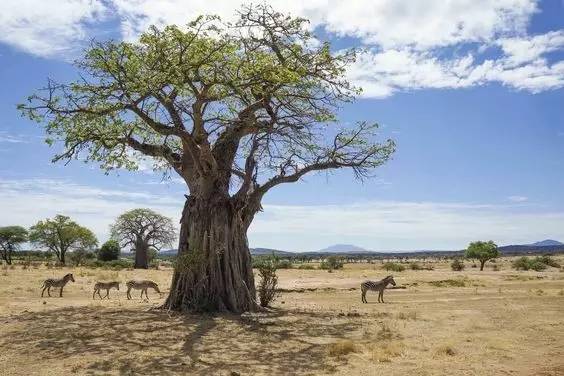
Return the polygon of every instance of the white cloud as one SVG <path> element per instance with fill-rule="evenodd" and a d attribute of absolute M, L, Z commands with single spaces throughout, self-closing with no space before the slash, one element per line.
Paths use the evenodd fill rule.
<path fill-rule="evenodd" d="M 510 196 L 506 198 L 510 201 L 519 203 L 520 202 L 524 202 L 528 201 L 528 197 L 524 196 L 515 195 L 511 196 Z"/>
<path fill-rule="evenodd" d="M 3 131 L 0 131 L 0 143 L 17 144 L 22 143 L 26 143 L 29 141 L 24 136 L 11 134 L 7 132 Z"/>
<path fill-rule="evenodd" d="M 527 35 L 527 26 L 538 9 L 536 0 L 431 0 L 423 1 L 401 0 L 361 0 L 345 2 L 338 0 L 269 0 L 270 4 L 277 9 L 310 19 L 312 28 L 321 27 L 336 36 L 358 37 L 361 45 L 369 49 L 349 71 L 350 80 L 363 88 L 365 97 L 386 97 L 396 92 L 430 88 L 458 88 L 475 86 L 493 82 L 520 90 L 526 90 L 534 93 L 564 87 L 564 61 L 549 61 L 547 54 L 564 49 L 564 30 L 558 30 L 539 35 Z M 201 0 L 60 0 L 55 8 L 44 0 L 4 0 L 0 5 L 0 41 L 41 56 L 56 56 L 73 49 L 94 34 L 97 27 L 109 17 L 118 23 L 122 37 L 127 40 L 133 40 L 150 25 L 184 24 L 201 14 L 218 14 L 225 19 L 233 19 L 235 12 L 245 1 L 220 0 L 213 2 Z M 495 56 L 484 61 L 484 53 L 496 49 Z M 465 51 L 461 57 L 456 51 Z"/>
<path fill-rule="evenodd" d="M 545 238 L 564 238 L 564 212 L 532 212 L 529 207 L 514 204 L 502 205 L 458 203 L 423 202 L 369 201 L 356 204 L 306 206 L 264 205 L 264 212 L 258 214 L 249 231 L 250 245 L 302 251 L 317 250 L 334 243 L 351 243 L 375 250 L 444 249 L 461 249 L 469 242 L 478 239 L 492 239 L 500 244 L 528 243 Z M 180 193 L 175 194 L 151 193 L 129 189 L 103 189 L 74 183 L 66 180 L 44 179 L 21 179 L 17 180 L 0 180 L 0 226 L 15 224 L 29 226 L 39 220 L 59 214 L 69 215 L 79 223 L 92 229 L 101 241 L 107 239 L 109 226 L 120 213 L 133 208 L 148 207 L 172 218 L 178 224 L 185 197 Z"/>
<path fill-rule="evenodd" d="M 101 0 L 57 0 L 56 2 L 39 0 L 3 0 L 0 4 L 0 41 L 33 54 L 41 56 L 52 56 L 59 57 L 73 50 L 90 37 L 87 30 L 87 25 L 103 19 L 107 10 Z"/>

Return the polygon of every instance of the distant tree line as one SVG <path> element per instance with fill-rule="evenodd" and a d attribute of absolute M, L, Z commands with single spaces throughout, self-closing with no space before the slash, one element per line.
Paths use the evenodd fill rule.
<path fill-rule="evenodd" d="M 118 260 L 120 256 L 122 247 L 131 246 L 135 254 L 134 268 L 148 268 L 149 262 L 163 246 L 170 246 L 175 239 L 175 233 L 172 220 L 149 209 L 134 209 L 121 214 L 110 228 L 112 237 L 97 250 L 98 240 L 92 231 L 86 227 L 80 225 L 67 216 L 61 215 L 39 221 L 28 229 L 21 226 L 10 226 L 0 227 L 0 257 L 9 266 L 17 256 L 29 258 L 50 259 L 54 256 L 59 264 L 66 265 L 68 261 L 77 266 L 82 265 L 89 260 L 96 258 L 103 262 Z M 28 243 L 42 251 L 21 251 L 22 245 Z"/>

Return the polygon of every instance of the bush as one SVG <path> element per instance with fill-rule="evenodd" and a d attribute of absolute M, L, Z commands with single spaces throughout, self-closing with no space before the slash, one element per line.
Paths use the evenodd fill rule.
<path fill-rule="evenodd" d="M 109 261 L 118 260 L 120 253 L 120 247 L 118 241 L 111 239 L 104 243 L 98 251 L 97 256 L 98 260 L 103 261 Z"/>
<path fill-rule="evenodd" d="M 545 270 L 548 266 L 559 265 L 555 261 L 548 256 L 535 257 L 533 260 L 527 257 L 523 256 L 516 260 L 512 263 L 512 267 L 518 270 L 530 270 L 541 271 Z"/>
<path fill-rule="evenodd" d="M 82 249 L 78 249 L 70 253 L 68 257 L 71 262 L 73 266 L 79 266 L 84 265 L 87 261 L 95 258 L 95 254 L 92 252 Z"/>
<path fill-rule="evenodd" d="M 266 307 L 270 305 L 270 303 L 274 301 L 277 295 L 277 284 L 278 278 L 276 274 L 277 267 L 279 260 L 274 256 L 269 257 L 261 257 L 256 263 L 256 267 L 258 270 L 258 274 L 260 277 L 260 282 L 258 288 L 258 292 L 260 304 L 262 307 Z"/>
<path fill-rule="evenodd" d="M 542 271 L 546 269 L 547 267 L 547 265 L 537 260 L 533 260 L 530 265 L 530 268 L 533 270 L 538 271 Z"/>
<path fill-rule="evenodd" d="M 390 262 L 386 262 L 383 266 L 383 268 L 387 271 L 401 272 L 405 270 L 405 266 L 402 265 L 398 263 Z"/>
<path fill-rule="evenodd" d="M 462 260 L 456 259 L 451 263 L 451 269 L 454 271 L 460 271 L 464 270 L 465 266 L 465 265 Z"/>
<path fill-rule="evenodd" d="M 411 270 L 423 270 L 423 268 L 416 262 L 411 262 L 409 266 Z"/>
<path fill-rule="evenodd" d="M 546 265 L 551 267 L 560 268 L 560 264 L 553 259 L 549 256 L 547 255 L 543 255 L 545 256 L 540 256 L 535 259 L 540 262 L 541 262 Z"/>
<path fill-rule="evenodd" d="M 277 269 L 291 269 L 293 268 L 293 264 L 289 261 L 291 260 L 284 259 L 282 260 L 278 260 L 277 263 Z"/>
<path fill-rule="evenodd" d="M 132 260 L 126 259 L 117 259 L 119 260 L 107 261 L 94 260 L 92 261 L 87 263 L 87 267 L 101 268 L 119 270 L 123 269 L 130 268 L 133 266 Z"/>
<path fill-rule="evenodd" d="M 328 270 L 330 271 L 338 269 L 342 269 L 344 266 L 344 264 L 341 258 L 335 255 L 331 255 L 333 256 L 330 256 L 320 264 L 320 268 L 324 270 Z"/>

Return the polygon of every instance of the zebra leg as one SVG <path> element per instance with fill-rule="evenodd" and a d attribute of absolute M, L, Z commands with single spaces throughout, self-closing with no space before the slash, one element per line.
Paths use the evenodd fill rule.
<path fill-rule="evenodd" d="M 141 289 L 141 300 L 143 297 L 143 291 L 145 290 Z"/>
<path fill-rule="evenodd" d="M 97 290 L 95 289 L 94 288 L 93 295 L 93 301 L 95 299 L 95 295 Z"/>
<path fill-rule="evenodd" d="M 42 298 L 44 295 L 44 293 L 47 288 L 48 287 L 43 287 L 41 295 Z"/>
<path fill-rule="evenodd" d="M 64 296 L 62 295 L 63 291 L 63 287 L 61 287 L 60 290 L 60 297 Z"/>
<path fill-rule="evenodd" d="M 51 287 L 50 286 L 47 288 L 48 296 L 51 297 L 50 293 L 50 289 Z"/>
<path fill-rule="evenodd" d="M 378 302 L 380 303 L 381 301 L 382 291 L 380 291 L 382 290 L 378 291 Z"/>
<path fill-rule="evenodd" d="M 104 297 L 109 299 L 109 289 L 106 290 L 106 295 Z"/>
<path fill-rule="evenodd" d="M 100 289 L 97 290 L 98 295 L 102 301 L 103 298 L 100 293 Z"/>
<path fill-rule="evenodd" d="M 127 294 L 127 299 L 130 300 L 131 298 L 130 292 L 131 288 L 129 286 L 127 292 L 126 296 Z"/>

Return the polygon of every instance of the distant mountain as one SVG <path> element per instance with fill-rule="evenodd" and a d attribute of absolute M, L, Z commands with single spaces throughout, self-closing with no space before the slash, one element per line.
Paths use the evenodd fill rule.
<path fill-rule="evenodd" d="M 294 256 L 295 254 L 294 252 L 284 251 L 279 250 L 275 249 L 263 248 L 250 248 L 250 251 L 252 255 L 257 255 L 255 256 L 264 255 L 272 255 L 273 253 L 278 256 Z"/>
<path fill-rule="evenodd" d="M 296 255 L 292 252 L 284 251 L 274 249 L 264 248 L 251 248 L 250 251 L 252 255 L 270 255 L 274 254 L 280 256 L 289 256 Z M 159 255 L 164 256 L 176 256 L 178 252 L 177 253 L 177 249 L 168 249 L 170 250 L 166 250 L 159 252 Z"/>
<path fill-rule="evenodd" d="M 537 242 L 530 244 L 532 246 L 564 246 L 564 243 L 554 240 L 550 239 L 546 239 L 548 240 L 545 240 Z"/>
<path fill-rule="evenodd" d="M 322 253 L 371 253 L 372 251 L 363 248 L 355 245 L 349 244 L 336 244 L 325 248 L 317 251 L 317 252 Z"/>

